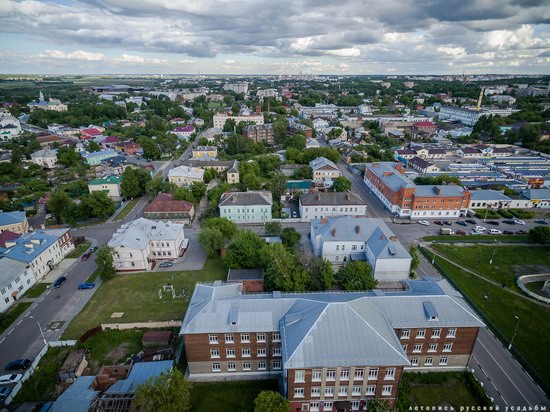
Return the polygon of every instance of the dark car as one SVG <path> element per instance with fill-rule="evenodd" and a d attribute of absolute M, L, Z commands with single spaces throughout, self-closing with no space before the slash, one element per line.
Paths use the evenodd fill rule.
<path fill-rule="evenodd" d="M 475 220 L 471 219 L 466 219 L 465 222 L 472 224 L 476 224 L 477 222 Z"/>
<path fill-rule="evenodd" d="M 498 221 L 490 220 L 491 221 L 487 221 L 486 223 L 492 225 L 498 226 L 499 224 L 499 222 Z"/>
<path fill-rule="evenodd" d="M 529 233 L 524 230 L 518 230 L 520 231 L 516 231 L 515 234 L 520 235 L 526 235 Z"/>
<path fill-rule="evenodd" d="M 513 235 L 514 233 L 513 231 L 505 230 L 503 232 L 504 235 Z"/>
<path fill-rule="evenodd" d="M 93 289 L 95 287 L 95 283 L 90 283 L 87 282 L 79 284 L 78 289 L 81 290 Z"/>
<path fill-rule="evenodd" d="M 444 221 L 443 224 L 449 226 L 453 225 L 452 224 L 452 222 L 450 221 Z"/>
<path fill-rule="evenodd" d="M 516 225 L 515 224 L 514 220 L 504 220 L 503 223 L 512 225 Z"/>
<path fill-rule="evenodd" d="M 66 277 L 62 276 L 61 276 L 54 282 L 53 287 L 56 288 L 60 288 L 67 279 Z"/>
<path fill-rule="evenodd" d="M 536 220 L 535 223 L 545 225 L 549 224 L 544 220 Z"/>
<path fill-rule="evenodd" d="M 460 230 L 456 231 L 456 234 L 461 236 L 465 236 L 466 234 L 467 233 L 463 230 Z"/>
<path fill-rule="evenodd" d="M 81 258 L 81 261 L 85 261 L 86 260 L 90 257 L 91 253 L 89 250 L 88 252 L 84 253 Z"/>
<path fill-rule="evenodd" d="M 467 223 L 464 221 L 457 221 L 456 223 L 462 226 L 467 226 Z"/>
<path fill-rule="evenodd" d="M 13 388 L 7 387 L 1 387 L 0 390 L 0 406 L 3 405 L 3 402 L 8 396 L 11 393 L 12 389 Z"/>
<path fill-rule="evenodd" d="M 441 221 L 434 221 L 433 223 L 437 225 L 443 226 L 445 224 Z"/>
<path fill-rule="evenodd" d="M 171 262 L 164 262 L 159 265 L 160 268 L 168 268 L 173 266 L 173 263 Z"/>
<path fill-rule="evenodd" d="M 25 370 L 33 363 L 28 359 L 17 359 L 13 361 L 12 361 L 6 365 L 5 370 L 9 372 L 21 370 Z"/>

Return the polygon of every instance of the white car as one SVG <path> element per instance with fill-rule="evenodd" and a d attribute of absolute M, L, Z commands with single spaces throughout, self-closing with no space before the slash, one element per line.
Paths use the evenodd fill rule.
<path fill-rule="evenodd" d="M 514 220 L 514 224 L 519 225 L 525 225 L 525 222 L 521 220 L 517 219 L 518 220 Z"/>
<path fill-rule="evenodd" d="M 492 234 L 502 234 L 502 231 L 501 231 L 497 229 L 490 229 L 489 233 Z"/>
<path fill-rule="evenodd" d="M 16 383 L 21 379 L 23 375 L 21 374 L 6 374 L 8 375 L 4 375 L 0 376 L 0 386 L 2 385 L 6 385 Z"/>
<path fill-rule="evenodd" d="M 429 222 L 424 220 L 420 221 L 418 221 L 418 223 L 425 226 L 429 226 Z"/>
<path fill-rule="evenodd" d="M 487 229 L 484 227 L 480 226 L 476 226 L 472 229 L 476 232 L 485 232 Z"/>

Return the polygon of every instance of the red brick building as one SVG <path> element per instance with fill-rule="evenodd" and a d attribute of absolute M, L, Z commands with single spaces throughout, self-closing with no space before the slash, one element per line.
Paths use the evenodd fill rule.
<path fill-rule="evenodd" d="M 250 125 L 243 127 L 242 133 L 245 138 L 258 142 L 263 141 L 271 145 L 274 141 L 274 132 L 272 124 L 263 124 L 261 125 Z"/>
<path fill-rule="evenodd" d="M 423 122 L 418 122 L 414 124 L 411 128 L 411 132 L 419 134 L 421 133 L 428 134 L 433 134 L 435 133 L 437 129 L 437 125 L 429 121 L 425 121 Z"/>

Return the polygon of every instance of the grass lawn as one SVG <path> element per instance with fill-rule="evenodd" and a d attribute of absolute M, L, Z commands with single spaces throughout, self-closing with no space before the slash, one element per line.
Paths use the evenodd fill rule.
<path fill-rule="evenodd" d="M 528 290 L 529 290 L 536 293 L 542 292 L 541 291 L 545 283 L 545 281 L 538 281 L 536 282 L 530 282 L 525 284 Z"/>
<path fill-rule="evenodd" d="M 50 283 L 38 283 L 33 286 L 33 287 L 26 291 L 24 295 L 23 294 L 23 298 L 36 298 L 42 295 L 43 292 L 49 287 Z"/>
<path fill-rule="evenodd" d="M 455 282 L 464 294 L 468 296 L 485 315 L 509 341 L 512 337 L 516 322 L 515 316 L 519 316 L 520 324 L 514 342 L 514 346 L 521 354 L 542 377 L 546 382 L 550 382 L 550 357 L 539 355 L 545 353 L 550 345 L 550 329 L 546 325 L 550 324 L 550 308 L 536 304 L 525 298 L 511 294 L 507 288 L 493 285 L 484 280 L 477 277 L 440 258 L 436 258 L 437 262 Z M 520 259 L 519 262 L 523 261 L 522 254 L 517 252 L 518 248 L 511 248 L 517 250 L 508 259 Z M 482 274 L 493 277 L 492 273 L 479 270 Z M 497 277 L 501 276 L 505 269 L 500 269 L 497 273 Z M 457 260 L 463 264 L 469 263 L 464 259 Z M 496 260 L 499 265 L 503 265 L 503 261 Z"/>
<path fill-rule="evenodd" d="M 29 308 L 32 304 L 32 302 L 19 302 L 13 306 L 6 312 L 0 315 L 0 333 L 2 333 L 6 330 L 17 320 L 19 316 Z"/>
<path fill-rule="evenodd" d="M 182 320 L 197 281 L 210 281 L 226 279 L 226 269 L 220 259 L 208 259 L 202 271 L 159 272 L 147 272 L 117 275 L 114 279 L 101 285 L 84 308 L 71 323 L 64 334 L 64 338 L 78 338 L 83 332 L 97 326 L 101 323 L 125 323 L 129 322 L 178 320 Z M 164 293 L 163 298 L 159 299 L 158 290 L 168 283 L 172 284 L 178 294 L 184 287 L 186 291 L 184 298 L 173 299 L 170 293 Z M 124 312 L 123 318 L 115 319 L 111 318 L 112 312 Z"/>
<path fill-rule="evenodd" d="M 140 197 L 131 200 L 125 205 L 123 209 L 120 213 L 116 215 L 116 217 L 115 221 L 119 221 L 124 219 L 131 211 L 141 199 Z"/>
<path fill-rule="evenodd" d="M 213 411 L 236 412 L 245 412 L 254 410 L 254 401 L 260 392 L 264 390 L 278 391 L 278 384 L 276 380 L 266 380 L 264 381 L 246 381 L 203 383 L 193 383 L 191 391 L 192 412 L 208 412 Z"/>
<path fill-rule="evenodd" d="M 479 402 L 470 392 L 463 381 L 456 380 L 452 380 L 442 385 L 411 385 L 411 396 L 414 400 L 414 404 L 425 406 L 433 406 L 445 402 L 450 404 L 457 410 L 459 410 L 460 406 L 478 406 Z"/>
<path fill-rule="evenodd" d="M 521 209 L 508 209 L 509 212 L 517 218 L 520 219 L 531 219 L 536 217 L 536 213 L 533 211 L 529 211 Z"/>
<path fill-rule="evenodd" d="M 34 373 L 24 384 L 14 399 L 14 403 L 49 401 L 53 400 L 57 397 L 56 388 L 56 383 L 58 379 L 58 370 L 64 361 L 66 357 L 73 349 L 57 347 L 55 348 L 49 348 L 46 354 L 40 361 Z"/>
<path fill-rule="evenodd" d="M 440 242 L 461 240 L 461 242 L 466 243 L 472 242 L 477 244 L 482 243 L 494 243 L 494 239 L 497 239 L 499 241 L 505 241 L 511 243 L 531 243 L 527 235 L 468 235 L 464 236 L 454 235 L 440 235 L 438 236 L 427 236 L 423 238 L 426 241 L 436 241 Z M 470 231 L 466 227 L 466 234 Z"/>
<path fill-rule="evenodd" d="M 91 246 L 91 241 L 86 241 L 76 247 L 72 252 L 67 255 L 67 258 L 73 259 L 78 258 Z"/>

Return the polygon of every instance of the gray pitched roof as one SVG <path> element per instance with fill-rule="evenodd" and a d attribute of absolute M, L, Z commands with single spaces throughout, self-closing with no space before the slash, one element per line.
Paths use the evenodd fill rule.
<path fill-rule="evenodd" d="M 434 186 L 428 185 L 417 185 L 415 192 L 415 197 L 436 197 L 440 196 L 444 197 L 451 196 L 455 196 L 462 197 L 465 189 L 463 187 L 451 184 L 447 185 L 438 185 Z"/>
<path fill-rule="evenodd" d="M 330 160 L 324 157 L 319 157 L 309 162 L 309 166 L 311 167 L 313 171 L 326 168 L 327 169 L 331 169 L 338 170 L 337 166 Z"/>
<path fill-rule="evenodd" d="M 530 189 L 523 192 L 522 195 L 524 197 L 531 200 L 546 200 L 550 199 L 550 189 Z"/>
<path fill-rule="evenodd" d="M 482 201 L 486 200 L 507 201 L 511 201 L 511 198 L 499 192 L 492 190 L 476 190 L 471 192 L 471 201 Z"/>
<path fill-rule="evenodd" d="M 340 205 L 366 205 L 365 201 L 358 195 L 354 193 L 350 192 L 327 192 L 323 193 L 307 193 L 300 196 L 300 202 L 303 206 L 316 205 L 329 205 L 333 206 Z"/>
<path fill-rule="evenodd" d="M 222 194 L 219 205 L 220 207 L 225 206 L 240 206 L 263 205 L 267 205 L 271 206 L 273 203 L 272 196 L 271 192 L 267 191 L 251 191 L 247 192 L 226 192 Z"/>
<path fill-rule="evenodd" d="M 405 175 L 398 171 L 395 167 L 398 163 L 390 162 L 382 162 L 378 163 L 369 163 L 364 166 L 373 173 L 380 179 L 393 191 L 398 191 L 402 187 L 407 188 L 411 188 L 415 187 L 414 183 Z"/>
<path fill-rule="evenodd" d="M 427 161 L 426 160 L 419 157 L 413 157 L 413 158 L 408 160 L 408 164 L 413 165 L 415 165 L 423 169 L 427 168 L 429 166 L 433 165 L 431 162 Z"/>

